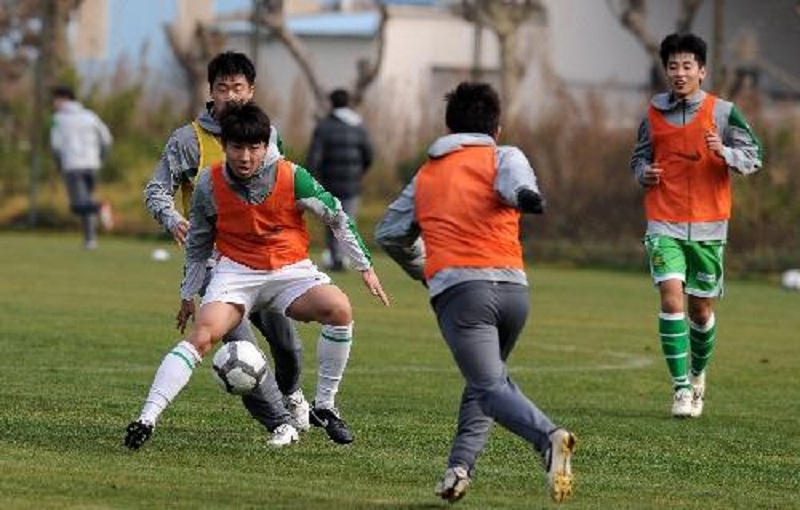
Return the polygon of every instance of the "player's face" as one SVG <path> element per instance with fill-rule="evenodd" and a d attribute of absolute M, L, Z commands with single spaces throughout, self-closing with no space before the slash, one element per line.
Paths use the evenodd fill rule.
<path fill-rule="evenodd" d="M 210 92 L 212 102 L 215 116 L 219 117 L 219 114 L 224 108 L 227 102 L 232 102 L 244 103 L 249 101 L 253 98 L 254 90 L 254 85 L 248 82 L 244 75 L 236 75 L 234 76 L 225 76 L 217 78 L 212 85 Z"/>
<path fill-rule="evenodd" d="M 239 178 L 248 178 L 255 174 L 258 169 L 261 165 L 267 153 L 267 145 L 265 142 L 255 143 L 247 143 L 228 141 L 225 145 L 225 151 L 227 163 L 232 172 Z"/>
<path fill-rule="evenodd" d="M 696 93 L 700 88 L 701 83 L 706 75 L 706 68 L 698 63 L 694 54 L 688 53 L 678 53 L 670 56 L 667 63 L 667 78 L 669 86 L 675 96 L 679 98 L 686 98 Z"/>

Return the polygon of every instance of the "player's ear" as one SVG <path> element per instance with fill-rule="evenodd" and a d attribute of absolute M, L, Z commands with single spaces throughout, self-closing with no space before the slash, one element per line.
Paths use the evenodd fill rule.
<path fill-rule="evenodd" d="M 498 126 L 492 136 L 493 136 L 494 140 L 498 140 L 502 131 L 502 127 L 498 125 Z"/>

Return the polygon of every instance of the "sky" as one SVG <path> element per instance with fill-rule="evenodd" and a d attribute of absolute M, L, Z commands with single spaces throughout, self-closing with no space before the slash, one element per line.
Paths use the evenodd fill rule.
<path fill-rule="evenodd" d="M 121 55 L 126 54 L 130 57 L 136 59 L 144 42 L 149 40 L 148 61 L 154 64 L 164 63 L 168 58 L 163 54 L 168 50 L 168 45 L 163 34 L 163 25 L 174 18 L 176 9 L 176 2 L 172 0 L 108 0 L 109 15 L 108 62 L 115 62 Z M 218 13 L 244 10 L 250 8 L 251 0 L 215 0 L 215 11 Z"/>

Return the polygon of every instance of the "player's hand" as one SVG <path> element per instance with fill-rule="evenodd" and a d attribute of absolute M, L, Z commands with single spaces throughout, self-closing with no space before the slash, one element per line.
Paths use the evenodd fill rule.
<path fill-rule="evenodd" d="M 363 282 L 373 296 L 375 296 L 380 299 L 384 306 L 390 306 L 389 300 L 383 289 L 376 273 L 373 268 L 371 268 L 361 272 Z"/>
<path fill-rule="evenodd" d="M 171 233 L 174 239 L 178 246 L 182 248 L 185 244 L 188 233 L 189 227 L 189 223 L 186 219 L 182 219 L 177 222 L 173 228 Z"/>
<path fill-rule="evenodd" d="M 708 130 L 705 135 L 706 146 L 719 157 L 723 157 L 723 150 L 724 146 L 721 138 L 716 130 Z"/>
<path fill-rule="evenodd" d="M 663 171 L 664 170 L 659 167 L 648 165 L 645 169 L 642 182 L 647 187 L 657 186 L 660 182 Z"/>
<path fill-rule="evenodd" d="M 195 303 L 193 299 L 189 299 L 187 300 L 182 300 L 180 308 L 176 316 L 176 321 L 177 323 L 176 328 L 180 330 L 181 334 L 183 334 L 190 319 L 193 319 L 195 315 Z"/>

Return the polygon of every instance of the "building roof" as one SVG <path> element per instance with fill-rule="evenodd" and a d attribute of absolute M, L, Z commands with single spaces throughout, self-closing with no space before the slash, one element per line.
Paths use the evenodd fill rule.
<path fill-rule="evenodd" d="M 298 15 L 287 17 L 286 22 L 287 28 L 294 34 L 298 36 L 321 37 L 348 37 L 373 38 L 378 29 L 380 17 L 378 11 L 361 11 L 357 12 L 328 12 Z M 252 30 L 252 24 L 245 20 L 216 21 L 215 26 L 225 33 L 249 34 Z"/>

